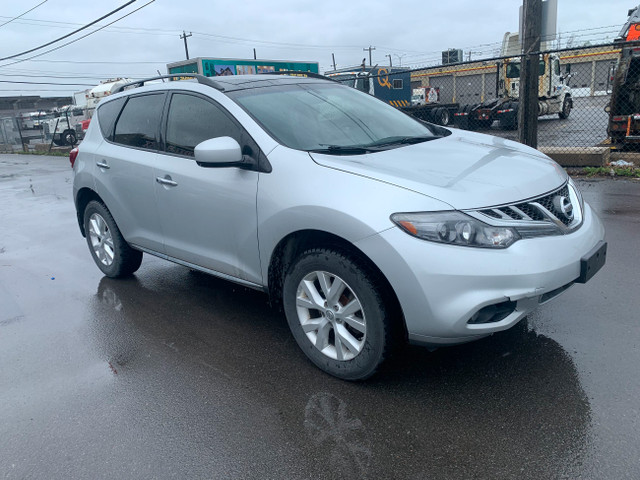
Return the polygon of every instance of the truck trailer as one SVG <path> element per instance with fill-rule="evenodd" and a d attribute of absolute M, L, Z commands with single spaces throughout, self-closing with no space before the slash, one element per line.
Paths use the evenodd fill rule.
<path fill-rule="evenodd" d="M 282 71 L 297 71 L 304 72 L 319 73 L 319 67 L 317 62 L 285 60 L 241 59 L 202 57 L 198 57 L 182 61 L 167 64 L 167 74 L 194 73 L 209 77 L 218 76 L 250 74 L 268 73 Z"/>
<path fill-rule="evenodd" d="M 443 104 L 431 94 L 431 102 L 426 91 L 427 96 L 425 102 L 415 101 L 414 93 L 417 89 L 411 89 L 411 76 L 410 71 L 401 68 L 381 67 L 375 66 L 367 69 L 363 66 L 359 68 L 336 71 L 324 72 L 326 76 L 371 95 L 413 116 L 422 120 L 442 125 L 446 125 L 450 123 L 453 113 L 458 112 L 458 103 Z M 416 92 L 416 96 L 420 97 L 420 92 Z"/>
<path fill-rule="evenodd" d="M 496 98 L 482 103 L 465 105 L 454 116 L 454 122 L 457 127 L 472 130 L 487 129 L 497 120 L 501 128 L 508 129 L 516 129 L 518 125 L 518 118 L 520 87 L 520 73 L 521 57 L 513 57 L 497 63 Z M 558 54 L 542 54 L 539 61 L 538 82 L 538 116 L 557 114 L 562 119 L 568 118 L 573 107 L 572 91 L 568 85 L 570 74 L 561 72 L 560 60 Z"/>

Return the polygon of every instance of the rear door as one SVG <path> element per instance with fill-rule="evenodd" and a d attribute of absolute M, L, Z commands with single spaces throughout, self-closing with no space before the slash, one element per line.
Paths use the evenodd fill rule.
<path fill-rule="evenodd" d="M 237 278 L 260 284 L 262 280 L 258 251 L 256 203 L 259 173 L 232 167 L 213 168 L 198 165 L 194 158 L 194 148 L 198 143 L 211 138 L 226 136 L 236 139 L 246 155 L 256 156 L 260 154 L 257 144 L 225 109 L 210 99 L 190 92 L 174 92 L 170 97 L 164 136 L 165 151 L 157 157 L 155 172 L 156 182 L 155 186 L 167 255 L 200 266 Z"/>
<path fill-rule="evenodd" d="M 153 165 L 158 156 L 160 126 L 166 94 L 162 91 L 115 100 L 125 107 L 114 118 L 114 126 L 103 132 L 105 140 L 97 150 L 95 157 L 97 166 L 96 185 L 97 191 L 109 209 L 124 237 L 129 243 L 158 252 L 164 251 L 160 226 L 155 198 L 155 181 Z M 98 109 L 98 116 L 104 107 L 119 108 L 114 102 L 109 102 Z M 110 128 L 101 121 L 99 116 L 100 127 Z"/>

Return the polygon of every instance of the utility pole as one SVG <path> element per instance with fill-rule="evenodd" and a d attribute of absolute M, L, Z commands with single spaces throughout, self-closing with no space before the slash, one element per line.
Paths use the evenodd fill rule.
<path fill-rule="evenodd" d="M 188 37 L 192 36 L 192 32 L 189 32 L 191 33 L 187 35 L 185 31 L 183 29 L 183 35 L 180 36 L 180 38 L 184 40 L 184 45 L 185 49 L 186 59 L 189 59 L 189 55 L 188 51 L 187 40 Z"/>
<path fill-rule="evenodd" d="M 390 66 L 391 69 L 392 67 L 392 59 L 391 54 L 386 54 L 388 55 L 384 55 L 389 58 Z"/>
<path fill-rule="evenodd" d="M 363 48 L 363 51 L 368 51 L 369 53 L 369 65 L 372 66 L 372 51 L 377 49 L 374 47 L 371 46 L 371 45 L 367 48 Z"/>
<path fill-rule="evenodd" d="M 334 72 L 336 70 L 336 66 L 335 57 L 334 53 L 332 53 L 333 68 Z"/>
<path fill-rule="evenodd" d="M 538 84 L 539 56 L 542 16 L 542 0 L 523 0 L 523 55 L 521 63 L 520 76 L 519 109 L 518 115 L 519 131 L 519 141 L 524 144 L 537 149 L 538 115 Z"/>
<path fill-rule="evenodd" d="M 253 47 L 253 52 L 254 60 L 257 59 L 256 49 L 254 48 Z"/>

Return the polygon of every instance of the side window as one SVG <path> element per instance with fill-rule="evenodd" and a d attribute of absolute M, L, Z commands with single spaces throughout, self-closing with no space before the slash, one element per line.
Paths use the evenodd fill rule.
<path fill-rule="evenodd" d="M 114 125 L 118 115 L 119 114 L 126 99 L 126 97 L 122 97 L 120 98 L 100 105 L 97 111 L 100 128 L 103 136 L 106 138 L 110 139 L 112 135 Z"/>
<path fill-rule="evenodd" d="M 393 82 L 393 89 L 402 89 L 403 87 L 403 80 L 401 79 L 394 79 Z"/>
<path fill-rule="evenodd" d="M 166 151 L 170 153 L 193 156 L 195 146 L 205 140 L 223 136 L 233 137 L 242 147 L 244 138 L 242 131 L 224 112 L 221 108 L 202 98 L 191 95 L 176 93 L 172 97 L 167 120 L 166 141 Z"/>
<path fill-rule="evenodd" d="M 164 94 L 150 94 L 148 95 L 130 97 L 125 106 L 116 123 L 113 141 L 120 144 L 141 148 L 153 150 L 158 149 L 158 131 L 163 108 L 164 98 Z"/>
<path fill-rule="evenodd" d="M 555 74 L 559 76 L 560 74 L 560 63 L 558 59 L 554 60 L 554 66 Z"/>

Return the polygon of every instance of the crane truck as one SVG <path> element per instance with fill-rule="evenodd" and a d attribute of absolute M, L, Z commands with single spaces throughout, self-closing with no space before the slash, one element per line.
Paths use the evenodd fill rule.
<path fill-rule="evenodd" d="M 454 114 L 454 122 L 457 127 L 472 130 L 489 128 L 497 119 L 501 128 L 510 129 L 516 129 L 518 116 L 520 88 L 520 56 L 506 59 L 497 64 L 496 98 L 482 103 L 465 105 L 459 111 Z M 559 55 L 555 54 L 544 54 L 540 56 L 538 78 L 538 116 L 556 114 L 562 119 L 568 118 L 573 107 L 573 100 L 568 81 L 570 74 L 561 72 Z"/>
<path fill-rule="evenodd" d="M 611 95 L 609 104 L 604 109 L 609 115 L 607 132 L 613 148 L 637 147 L 640 142 L 640 5 L 628 11 L 628 18 L 614 42 L 620 44 L 621 48 L 619 57 L 616 63 L 613 75 Z"/>

